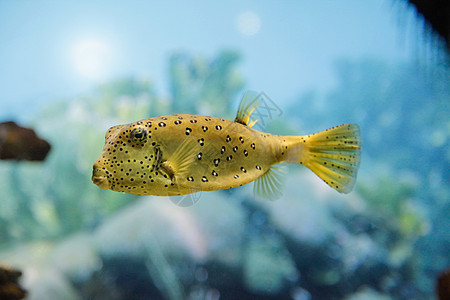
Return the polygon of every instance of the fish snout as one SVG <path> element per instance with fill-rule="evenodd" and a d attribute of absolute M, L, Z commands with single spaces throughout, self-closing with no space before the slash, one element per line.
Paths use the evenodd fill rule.
<path fill-rule="evenodd" d="M 110 189 L 110 183 L 108 179 L 107 172 L 106 168 L 105 168 L 98 163 L 96 161 L 93 166 L 92 182 L 95 184 L 102 189 L 106 190 Z"/>

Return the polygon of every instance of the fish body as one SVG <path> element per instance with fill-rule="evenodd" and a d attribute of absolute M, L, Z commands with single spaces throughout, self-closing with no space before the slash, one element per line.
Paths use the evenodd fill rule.
<path fill-rule="evenodd" d="M 256 180 L 255 191 L 258 195 L 273 198 L 280 194 L 280 180 L 277 175 L 276 165 L 284 162 L 302 164 L 310 168 L 331 186 L 341 192 L 349 192 L 353 186 L 359 162 L 360 151 L 359 140 L 359 127 L 354 124 L 342 125 L 315 135 L 303 136 L 282 136 L 261 132 L 250 127 L 256 122 L 250 122 L 250 115 L 258 105 L 247 93 L 241 104 L 235 121 L 201 115 L 179 114 L 156 117 L 138 121 L 130 124 L 114 126 L 106 132 L 104 151 L 94 164 L 92 180 L 101 188 L 138 195 L 154 195 L 161 196 L 182 195 L 200 191 L 209 191 L 227 189 L 241 186 Z"/>

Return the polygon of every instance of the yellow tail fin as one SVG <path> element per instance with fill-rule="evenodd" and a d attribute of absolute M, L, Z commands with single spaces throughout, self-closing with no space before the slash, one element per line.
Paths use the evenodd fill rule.
<path fill-rule="evenodd" d="M 299 163 L 304 165 L 310 169 L 326 183 L 333 188 L 342 193 L 349 193 L 354 187 L 359 166 L 361 154 L 360 129 L 358 125 L 354 124 L 343 124 L 312 135 L 300 136 L 300 142 L 304 146 L 298 148 L 299 150 L 297 158 Z"/>

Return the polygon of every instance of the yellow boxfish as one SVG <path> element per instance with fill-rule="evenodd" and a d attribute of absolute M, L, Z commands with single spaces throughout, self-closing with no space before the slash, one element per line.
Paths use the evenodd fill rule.
<path fill-rule="evenodd" d="M 315 134 L 300 136 L 282 136 L 261 132 L 251 128 L 258 120 L 251 120 L 251 114 L 261 104 L 257 93 L 249 91 L 244 94 L 234 121 L 208 116 L 185 114 L 178 114 L 156 117 L 110 128 L 105 135 L 105 144 L 103 152 L 93 165 L 92 181 L 101 188 L 138 195 L 147 195 L 168 196 L 183 195 L 200 191 L 212 191 L 238 187 L 256 180 L 254 187 L 255 195 L 268 198 L 276 198 L 280 196 L 281 179 L 277 170 L 277 165 L 284 162 L 304 165 L 310 169 L 326 183 L 339 192 L 348 193 L 353 189 L 360 161 L 360 133 L 359 126 L 355 124 L 343 124 Z"/>

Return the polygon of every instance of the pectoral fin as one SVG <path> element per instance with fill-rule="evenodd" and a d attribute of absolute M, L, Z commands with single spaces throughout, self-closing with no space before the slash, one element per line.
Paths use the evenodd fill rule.
<path fill-rule="evenodd" d="M 160 170 L 166 174 L 171 179 L 172 183 L 176 183 L 180 179 L 186 177 L 185 174 L 187 174 L 190 166 L 195 162 L 198 150 L 196 147 L 196 143 L 191 139 L 184 139 L 175 150 L 173 153 L 168 153 L 164 160 L 160 166 Z"/>
<path fill-rule="evenodd" d="M 171 179 L 173 183 L 179 184 L 186 181 L 187 177 L 191 174 L 193 168 L 205 167 L 205 165 L 200 163 L 204 161 L 205 157 L 211 157 L 214 150 L 213 147 L 204 148 L 198 146 L 198 142 L 194 139 L 187 138 L 180 142 L 179 146 L 171 153 L 164 154 L 164 159 L 160 166 L 160 171 L 164 172 Z"/>

